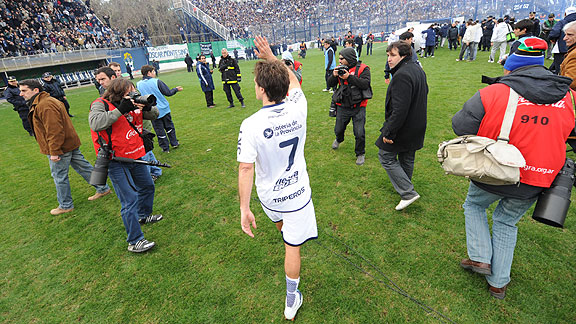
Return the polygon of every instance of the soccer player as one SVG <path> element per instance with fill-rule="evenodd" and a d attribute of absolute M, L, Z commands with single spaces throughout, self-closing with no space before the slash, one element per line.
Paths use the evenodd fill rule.
<path fill-rule="evenodd" d="M 257 194 L 264 211 L 281 232 L 285 245 L 286 294 L 284 315 L 286 319 L 293 320 L 303 301 L 302 293 L 297 289 L 300 277 L 300 246 L 309 240 L 317 238 L 317 227 L 304 154 L 306 135 L 307 101 L 296 77 L 285 64 L 275 58 L 265 37 L 256 37 L 255 42 L 259 52 L 258 57 L 265 60 L 256 63 L 254 72 L 256 98 L 263 102 L 263 107 L 258 111 L 243 121 L 238 139 L 237 158 L 239 164 L 239 192 L 242 230 L 249 236 L 254 237 L 250 226 L 256 228 L 255 217 L 250 208 L 250 199 L 255 168 Z"/>

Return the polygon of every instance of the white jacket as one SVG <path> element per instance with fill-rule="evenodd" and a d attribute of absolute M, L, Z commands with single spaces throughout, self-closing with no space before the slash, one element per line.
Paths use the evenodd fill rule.
<path fill-rule="evenodd" d="M 507 24 L 504 22 L 500 23 L 498 23 L 494 29 L 493 34 L 491 40 L 491 42 L 505 42 L 506 40 L 506 34 L 509 32 Z"/>
<path fill-rule="evenodd" d="M 479 43 L 483 35 L 483 30 L 480 23 L 479 23 L 474 26 L 471 26 L 476 29 L 474 36 L 474 38 L 473 42 Z"/>
<path fill-rule="evenodd" d="M 476 29 L 475 30 L 474 26 L 468 26 L 462 39 L 462 42 L 466 43 L 470 43 L 474 41 L 475 37 Z"/>

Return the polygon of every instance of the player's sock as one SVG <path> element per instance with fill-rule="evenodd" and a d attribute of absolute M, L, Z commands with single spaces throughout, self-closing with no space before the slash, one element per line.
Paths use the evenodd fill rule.
<path fill-rule="evenodd" d="M 300 278 L 294 279 L 292 279 L 287 276 L 286 275 L 286 280 L 287 302 L 287 306 L 291 308 L 294 304 L 296 296 L 296 291 L 297 291 Z"/>

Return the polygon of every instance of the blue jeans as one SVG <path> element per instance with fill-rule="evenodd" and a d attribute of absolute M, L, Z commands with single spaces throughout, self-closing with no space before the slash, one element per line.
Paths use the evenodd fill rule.
<path fill-rule="evenodd" d="M 64 209 L 70 209 L 74 207 L 69 180 L 69 170 L 70 166 L 89 183 L 91 174 L 93 167 L 83 156 L 79 149 L 74 150 L 60 155 L 60 161 L 55 162 L 50 160 L 48 155 L 51 174 L 55 183 L 57 194 L 57 199 L 59 204 L 59 208 Z M 99 193 L 102 193 L 111 190 L 107 184 L 103 186 L 94 186 Z"/>
<path fill-rule="evenodd" d="M 162 170 L 160 167 L 154 166 L 148 166 L 149 171 L 152 176 L 154 176 L 158 177 L 162 175 Z M 155 162 L 158 160 L 155 158 L 155 154 L 154 156 L 153 151 L 150 151 L 146 153 L 146 155 L 141 158 L 141 159 L 145 161 Z"/>
<path fill-rule="evenodd" d="M 478 187 L 471 182 L 466 200 L 463 205 L 465 217 L 467 247 L 469 258 L 474 261 L 491 264 L 492 274 L 485 278 L 492 287 L 501 288 L 510 283 L 510 273 L 518 231 L 516 224 L 537 199 L 523 199 L 509 198 L 499 195 L 490 193 Z M 492 238 L 490 232 L 486 210 L 494 201 L 499 201 L 492 215 Z"/>
<path fill-rule="evenodd" d="M 155 187 L 146 165 L 134 163 L 124 163 L 115 161 L 111 161 L 109 167 L 109 176 L 112 182 L 117 196 L 121 204 L 121 215 L 127 234 L 127 242 L 132 245 L 144 238 L 138 219 L 147 217 L 152 213 Z"/>

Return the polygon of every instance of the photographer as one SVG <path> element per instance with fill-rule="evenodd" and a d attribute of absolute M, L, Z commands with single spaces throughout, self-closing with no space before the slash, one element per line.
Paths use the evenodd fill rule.
<path fill-rule="evenodd" d="M 344 141 L 344 134 L 347 126 L 352 118 L 355 141 L 356 165 L 363 165 L 365 160 L 365 134 L 366 108 L 368 100 L 364 98 L 364 92 L 370 89 L 371 76 L 369 67 L 357 60 L 356 53 L 353 48 L 345 48 L 340 51 L 339 60 L 341 65 L 335 68 L 332 75 L 327 80 L 329 88 L 338 85 L 338 88 L 333 95 L 332 99 L 337 108 L 336 113 L 336 121 L 334 130 L 336 137 L 332 145 L 332 149 L 338 149 L 340 144 Z"/>
<path fill-rule="evenodd" d="M 499 136 L 509 97 L 512 89 L 520 96 L 509 135 L 509 144 L 513 145 L 522 153 L 527 165 L 520 169 L 520 184 L 496 186 L 471 181 L 464 205 L 465 224 L 468 258 L 459 262 L 462 268 L 484 275 L 489 285 L 489 294 L 498 299 L 505 298 L 508 285 L 511 280 L 510 275 L 518 229 L 516 225 L 544 189 L 550 187 L 565 162 L 566 154 L 566 141 L 574 127 L 574 110 L 570 87 L 571 78 L 555 75 L 543 66 L 547 43 L 538 37 L 525 37 L 520 40 L 516 51 L 507 58 L 504 67 L 504 76 L 487 80 L 490 85 L 480 90 L 464 104 L 463 108 L 452 117 L 452 128 L 457 135 L 472 134 L 495 139 Z M 494 202 L 498 202 L 492 214 L 492 236 L 487 217 L 487 210 Z M 529 266 L 529 260 L 525 260 L 525 266 Z"/>
<path fill-rule="evenodd" d="M 142 138 L 137 133 L 142 131 L 143 119 L 155 119 L 159 114 L 158 109 L 154 106 L 135 103 L 128 95 L 136 90 L 132 82 L 125 79 L 114 79 L 110 83 L 102 98 L 98 98 L 92 103 L 89 115 L 89 122 L 95 148 L 99 155 L 106 155 L 132 159 L 140 159 L 146 154 Z M 126 163 L 113 160 L 109 162 L 108 173 L 122 206 L 121 215 L 127 234 L 128 250 L 132 252 L 144 252 L 154 247 L 155 243 L 146 240 L 139 224 L 155 223 L 163 219 L 163 215 L 151 215 L 155 189 L 153 181 L 146 165 L 135 163 Z M 112 152 L 107 154 L 105 150 Z"/>

